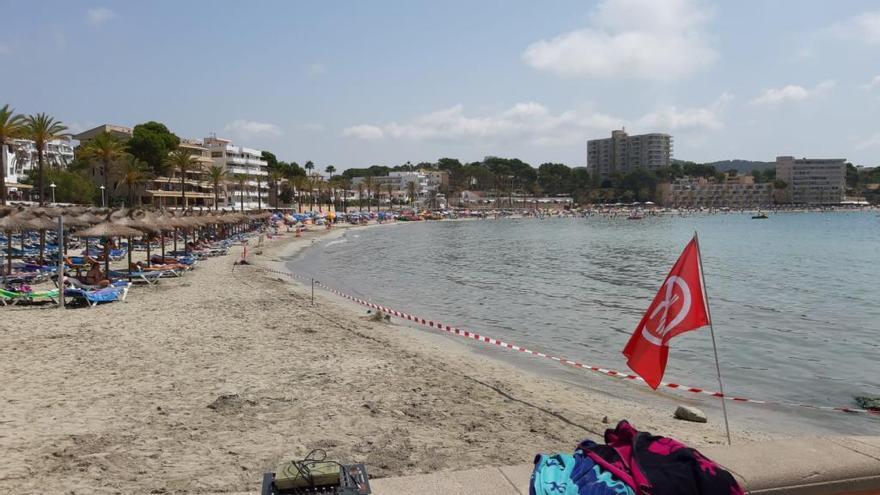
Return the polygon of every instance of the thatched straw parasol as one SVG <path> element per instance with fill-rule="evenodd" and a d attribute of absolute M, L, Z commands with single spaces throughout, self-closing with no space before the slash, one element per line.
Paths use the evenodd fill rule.
<path fill-rule="evenodd" d="M 54 228 L 56 224 L 47 214 L 38 212 L 31 217 L 25 224 L 26 229 L 39 231 L 40 235 L 40 249 L 39 262 L 42 266 L 45 260 L 45 249 L 46 231 Z"/>
<path fill-rule="evenodd" d="M 129 237 L 127 238 L 142 236 L 142 232 L 131 227 L 114 222 L 106 221 L 79 232 L 76 234 L 80 237 L 88 237 L 101 238 L 104 240 L 105 274 L 109 271 L 109 248 L 107 239 L 113 237 Z M 131 247 L 129 244 L 129 262 L 130 260 L 130 253 Z"/>
<path fill-rule="evenodd" d="M 116 223 L 136 229 L 147 235 L 143 236 L 146 245 L 147 259 L 146 259 L 148 266 L 150 263 L 150 236 L 159 233 L 160 229 L 155 226 L 150 222 L 144 221 L 145 213 L 141 210 L 133 210 L 126 216 L 116 219 Z M 129 248 L 128 252 L 129 258 L 129 268 L 131 265 L 131 239 L 129 236 Z"/>
<path fill-rule="evenodd" d="M 4 285 L 8 274 L 12 272 L 12 232 L 21 230 L 30 218 L 22 207 L 14 210 L 8 210 L 3 218 L 0 218 L 0 229 L 6 233 L 7 239 L 7 268 L 4 274 Z"/>

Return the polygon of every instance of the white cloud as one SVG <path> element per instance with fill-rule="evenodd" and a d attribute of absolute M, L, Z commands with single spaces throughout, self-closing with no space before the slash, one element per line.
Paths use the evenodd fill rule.
<path fill-rule="evenodd" d="M 569 77 L 622 78 L 657 80 L 678 80 L 710 65 L 719 57 L 711 46 L 705 28 L 712 14 L 699 0 L 604 0 L 592 15 L 589 27 L 563 34 L 548 40 L 540 40 L 529 45 L 522 54 L 523 60 L 533 68 Z"/>
<path fill-rule="evenodd" d="M 384 138 L 384 131 L 378 126 L 363 124 L 365 125 L 357 125 L 344 129 L 342 135 L 346 137 L 365 140 L 376 140 Z"/>
<path fill-rule="evenodd" d="M 706 107 L 680 108 L 671 105 L 661 106 L 651 113 L 629 120 L 601 113 L 588 108 L 554 113 L 540 103 L 532 102 L 518 103 L 507 109 L 493 114 L 479 116 L 466 114 L 463 105 L 457 105 L 422 115 L 403 123 L 395 122 L 384 124 L 361 124 L 344 129 L 342 136 L 364 140 L 401 139 L 416 141 L 471 141 L 516 142 L 539 146 L 555 146 L 581 143 L 592 137 L 609 134 L 612 129 L 618 129 L 631 123 L 647 132 L 716 130 L 724 127 L 723 115 L 729 102 L 733 97 L 728 93 L 724 93 Z"/>
<path fill-rule="evenodd" d="M 89 9 L 87 12 L 87 22 L 95 27 L 115 18 L 116 14 L 111 10 L 107 8 L 101 7 L 102 8 Z"/>
<path fill-rule="evenodd" d="M 714 130 L 724 128 L 722 117 L 727 105 L 733 96 L 724 92 L 717 100 L 707 107 L 685 108 L 680 109 L 670 105 L 660 107 L 657 111 L 648 114 L 638 119 L 637 124 L 642 127 L 657 130 L 673 131 L 699 129 L 708 130 Z"/>
<path fill-rule="evenodd" d="M 281 129 L 274 124 L 238 119 L 227 124 L 223 129 L 237 138 L 247 139 L 261 137 L 277 137 L 282 135 Z"/>
<path fill-rule="evenodd" d="M 864 139 L 855 144 L 855 149 L 860 151 L 871 148 L 880 148 L 880 133 L 876 133 Z"/>
<path fill-rule="evenodd" d="M 810 89 L 804 87 L 799 85 L 788 85 L 781 88 L 773 88 L 765 90 L 762 94 L 752 100 L 751 103 L 757 105 L 775 105 L 790 102 L 797 102 L 815 98 L 824 94 L 831 90 L 837 83 L 833 80 L 827 80 Z"/>
<path fill-rule="evenodd" d="M 845 21 L 839 22 L 831 26 L 830 31 L 835 35 L 844 39 L 858 41 L 867 44 L 871 44 L 875 45 L 880 44 L 880 10 L 862 13 Z"/>
<path fill-rule="evenodd" d="M 306 69 L 306 74 L 311 77 L 315 77 L 323 75 L 327 73 L 327 68 L 323 64 L 315 63 L 310 65 Z"/>
<path fill-rule="evenodd" d="M 876 88 L 880 88 L 880 75 L 876 75 L 878 76 L 873 77 L 871 81 L 861 87 L 866 90 L 871 90 Z"/>

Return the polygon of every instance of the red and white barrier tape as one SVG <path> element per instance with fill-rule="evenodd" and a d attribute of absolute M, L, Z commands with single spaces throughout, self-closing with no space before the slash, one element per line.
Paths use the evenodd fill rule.
<path fill-rule="evenodd" d="M 409 314 L 370 302 L 344 293 L 309 277 L 287 272 L 269 269 L 263 269 L 264 271 L 304 280 L 311 280 L 317 285 L 332 293 L 359 304 L 414 323 L 462 337 L 490 344 L 542 358 L 547 358 L 566 365 L 600 373 L 610 376 L 645 383 L 643 378 L 632 374 L 585 364 L 560 357 L 550 355 L 455 327 Z M 803 408 L 827 411 L 880 415 L 880 411 L 845 407 L 820 406 L 816 405 L 752 399 L 726 395 L 720 392 L 668 382 L 661 382 L 660 386 L 667 388 L 698 394 L 702 394 L 737 402 Z"/>

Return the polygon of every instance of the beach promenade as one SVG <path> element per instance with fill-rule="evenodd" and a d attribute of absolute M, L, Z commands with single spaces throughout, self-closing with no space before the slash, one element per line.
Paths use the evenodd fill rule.
<path fill-rule="evenodd" d="M 256 492 L 263 473 L 283 461 L 305 457 L 312 449 L 324 449 L 330 459 L 364 463 L 376 478 L 527 464 L 539 452 L 570 452 L 582 438 L 598 439 L 606 428 L 625 418 L 640 428 L 677 438 L 698 448 L 724 443 L 723 426 L 714 418 L 706 425 L 673 420 L 670 408 L 604 395 L 535 375 L 479 354 L 442 335 L 371 320 L 364 311 L 320 291 L 313 307 L 306 288 L 260 270 L 274 267 L 321 236 L 337 236 L 349 226 L 327 232 L 319 228 L 296 240 L 292 234 L 249 248 L 251 266 L 233 266 L 241 248 L 234 248 L 229 256 L 206 260 L 191 276 L 132 291 L 127 302 L 90 309 L 7 308 L 0 334 L 0 392 L 4 405 L 0 425 L 0 492 L 42 494 L 49 485 L 74 493 L 205 493 Z M 733 430 L 734 443 L 771 438 L 762 432 Z M 390 479 L 376 486 L 394 486 Z"/>

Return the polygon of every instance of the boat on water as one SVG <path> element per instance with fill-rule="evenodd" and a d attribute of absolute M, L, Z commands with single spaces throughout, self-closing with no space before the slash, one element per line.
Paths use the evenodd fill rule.
<path fill-rule="evenodd" d="M 644 214 L 640 211 L 635 210 L 631 212 L 627 218 L 630 220 L 640 220 L 644 218 Z"/>
<path fill-rule="evenodd" d="M 768 217 L 768 215 L 762 212 L 758 212 L 758 214 L 752 216 L 751 218 L 754 219 L 767 219 Z"/>

